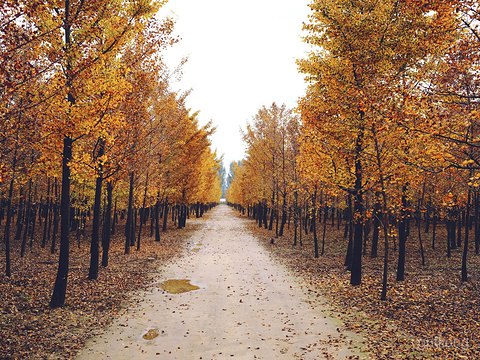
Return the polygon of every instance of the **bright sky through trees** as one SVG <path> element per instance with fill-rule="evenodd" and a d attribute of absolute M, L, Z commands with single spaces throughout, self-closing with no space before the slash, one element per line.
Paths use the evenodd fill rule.
<path fill-rule="evenodd" d="M 244 129 L 246 124 L 263 105 L 269 106 L 274 102 L 280 105 L 284 103 L 291 108 L 296 106 L 297 98 L 303 95 L 306 86 L 302 75 L 298 73 L 295 60 L 304 57 L 306 45 L 302 43 L 302 23 L 306 22 L 310 10 L 308 6 L 310 0 L 246 0 L 241 2 L 225 0 L 169 0 L 168 4 L 161 9 L 161 15 L 169 14 L 176 19 L 175 33 L 182 40 L 166 52 L 166 61 L 170 68 L 175 68 L 182 58 L 188 55 L 189 59 L 184 68 L 182 80 L 172 87 L 184 90 L 193 89 L 186 104 L 194 111 L 200 110 L 199 118 L 202 123 L 212 120 L 217 129 L 216 133 L 213 137 L 213 148 L 217 150 L 218 155 L 224 155 L 225 167 L 233 160 L 238 160 L 244 157 L 244 148 L 239 131 L 240 127 Z"/>

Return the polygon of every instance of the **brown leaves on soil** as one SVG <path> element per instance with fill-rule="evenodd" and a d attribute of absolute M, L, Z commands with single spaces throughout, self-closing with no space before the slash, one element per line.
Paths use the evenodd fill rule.
<path fill-rule="evenodd" d="M 369 255 L 370 241 L 367 246 L 367 255 L 363 257 L 362 285 L 355 287 L 350 286 L 350 272 L 345 270 L 344 263 L 348 240 L 343 238 L 343 229 L 338 230 L 328 225 L 327 232 L 325 254 L 315 260 L 311 235 L 303 236 L 303 246 L 293 246 L 293 236 L 291 228 L 284 237 L 275 239 L 274 246 L 271 242 L 272 232 L 260 228 L 252 221 L 250 229 L 262 240 L 265 246 L 296 274 L 304 278 L 309 292 L 317 293 L 319 301 L 323 301 L 334 317 L 340 318 L 344 324 L 343 328 L 361 334 L 365 340 L 365 350 L 372 359 L 477 359 L 480 342 L 480 272 L 480 257 L 475 255 L 473 245 L 469 251 L 468 262 L 469 282 L 461 283 L 460 269 L 463 246 L 452 251 L 452 258 L 447 258 L 444 228 L 437 230 L 436 250 L 430 248 L 431 234 L 424 234 L 424 242 L 429 246 L 426 250 L 426 265 L 422 266 L 416 237 L 412 235 L 407 241 L 406 276 L 403 282 L 395 281 L 398 252 L 390 248 L 387 301 L 380 301 L 383 266 L 383 248 L 379 248 L 379 257 L 372 260 Z"/>
<path fill-rule="evenodd" d="M 37 242 L 22 260 L 19 255 L 19 244 L 13 244 L 12 277 L 0 276 L 0 359 L 29 359 L 70 358 L 81 348 L 87 338 L 98 333 L 134 300 L 132 291 L 143 289 L 150 282 L 157 267 L 180 252 L 188 235 L 200 225 L 189 223 L 185 229 L 162 232 L 160 243 L 144 235 L 139 253 L 133 246 L 129 255 L 124 255 L 124 237 L 120 235 L 123 229 L 119 228 L 112 241 L 108 268 L 100 267 L 98 280 L 94 281 L 88 280 L 88 273 L 90 257 L 88 235 L 82 241 L 79 249 L 76 240 L 72 240 L 66 305 L 61 308 L 52 310 L 48 307 L 57 270 L 58 254 L 51 255 L 48 248 L 40 249 Z"/>

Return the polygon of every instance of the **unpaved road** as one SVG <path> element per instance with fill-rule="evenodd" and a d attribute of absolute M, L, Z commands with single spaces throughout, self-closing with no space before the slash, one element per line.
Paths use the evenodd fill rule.
<path fill-rule="evenodd" d="M 300 287 L 301 280 L 292 275 L 281 265 L 272 259 L 268 253 L 245 228 L 245 220 L 235 217 L 233 211 L 225 205 L 220 205 L 210 212 L 208 219 L 192 220 L 202 222 L 203 227 L 188 240 L 191 247 L 185 254 L 160 268 L 158 278 L 160 282 L 169 279 L 190 279 L 191 283 L 200 286 L 199 290 L 177 294 L 166 292 L 157 284 L 144 293 L 139 303 L 119 318 L 99 336 L 88 341 L 77 359 L 209 359 L 332 359 L 357 358 L 360 339 L 351 334 L 341 334 L 338 328 L 340 324 L 329 318 L 315 304 Z M 149 331 L 158 336 L 150 340 L 142 338 Z"/>

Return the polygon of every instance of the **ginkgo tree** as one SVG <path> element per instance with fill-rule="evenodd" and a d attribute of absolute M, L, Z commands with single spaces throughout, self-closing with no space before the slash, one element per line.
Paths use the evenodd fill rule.
<path fill-rule="evenodd" d="M 164 1 L 98 1 L 93 3 L 66 0 L 42 4 L 30 1 L 4 2 L 0 5 L 1 20 L 0 43 L 2 50 L 0 62 L 0 81 L 4 90 L 0 95 L 0 115 L 2 119 L 1 184 L 2 212 L 10 198 L 10 208 L 17 207 L 16 214 L 9 210 L 10 220 L 4 231 L 4 238 L 8 241 L 15 215 L 17 235 L 22 233 L 22 255 L 25 249 L 26 237 L 31 234 L 33 240 L 36 216 L 29 216 L 38 210 L 39 220 L 44 220 L 42 248 L 51 240 L 51 251 L 56 252 L 55 234 L 60 231 L 59 267 L 50 306 L 56 307 L 64 304 L 67 284 L 71 229 L 84 230 L 88 211 L 93 210 L 93 227 L 91 235 L 91 258 L 89 278 L 95 279 L 98 274 L 100 231 L 103 217 L 102 264 L 108 266 L 109 231 L 117 217 L 112 215 L 114 190 L 119 206 L 140 207 L 141 224 L 136 234 L 140 246 L 141 225 L 145 222 L 147 207 L 162 201 L 166 204 L 182 203 L 185 214 L 189 202 L 218 202 L 221 196 L 220 181 L 217 176 L 221 160 L 211 151 L 209 137 L 214 130 L 210 124 L 200 127 L 195 115 L 185 108 L 186 94 L 176 94 L 169 89 L 169 72 L 162 61 L 163 51 L 177 41 L 171 37 L 172 19 L 159 20 L 156 13 Z M 102 218 L 101 207 L 106 179 L 106 207 Z M 9 276 L 10 254 L 8 245 L 6 251 L 6 269 Z M 132 216 L 129 229 L 135 229 Z M 167 217 L 166 210 L 163 215 L 165 226 Z"/>
<path fill-rule="evenodd" d="M 353 217 L 355 221 L 351 273 L 351 285 L 361 284 L 362 237 L 365 212 L 364 195 L 372 185 L 369 180 L 372 176 L 372 164 L 366 156 L 366 151 L 373 146 L 372 130 L 379 131 L 392 129 L 384 125 L 385 119 L 394 118 L 402 97 L 397 91 L 404 75 L 417 70 L 425 58 L 442 50 L 445 45 L 445 40 L 453 30 L 452 15 L 453 9 L 451 5 L 437 3 L 419 8 L 411 1 L 339 1 L 313 1 L 310 22 L 304 26 L 308 34 L 304 40 L 314 48 L 307 59 L 299 61 L 300 71 L 306 74 L 310 85 L 306 95 L 299 103 L 305 128 L 314 132 L 322 153 L 335 158 L 336 170 L 351 175 L 341 177 L 344 184 L 338 184 L 353 196 Z"/>
<path fill-rule="evenodd" d="M 468 220 L 475 210 L 475 249 L 478 254 L 480 246 L 480 236 L 478 222 L 478 191 L 480 175 L 478 144 L 479 109 L 478 98 L 480 80 L 478 76 L 480 35 L 479 20 L 479 5 L 477 1 L 457 1 L 455 9 L 455 13 L 458 24 L 458 30 L 454 39 L 447 43 L 448 47 L 445 53 L 432 59 L 422 76 L 421 91 L 415 94 L 413 110 L 421 116 L 424 121 L 419 121 L 411 117 L 403 124 L 416 136 L 434 144 L 430 150 L 430 158 L 436 159 L 425 166 L 424 160 L 418 165 L 432 172 L 445 172 L 445 177 L 440 177 L 440 183 L 444 189 L 444 198 L 440 207 L 445 212 L 449 237 L 447 244 L 448 257 L 451 249 L 461 245 L 461 213 L 465 210 L 465 216 Z M 463 282 L 467 280 L 467 255 L 469 244 L 469 226 L 465 224 L 461 278 Z M 458 223 L 457 232 L 457 239 L 455 239 L 455 223 Z"/>
<path fill-rule="evenodd" d="M 293 189 L 292 184 L 294 176 L 295 158 L 293 149 L 296 145 L 297 126 L 298 120 L 285 105 L 279 106 L 274 103 L 269 107 L 263 106 L 253 118 L 252 123 L 248 125 L 243 134 L 244 141 L 247 145 L 248 160 L 241 164 L 248 169 L 248 173 L 252 174 L 251 181 L 256 183 L 255 188 L 259 188 L 258 194 L 251 196 L 248 203 L 238 203 L 244 207 L 253 206 L 250 202 L 255 198 L 257 203 L 255 213 L 259 221 L 259 225 L 263 223 L 266 228 L 272 230 L 274 220 L 276 220 L 275 233 L 281 236 L 286 222 L 288 207 Z M 270 219 L 267 223 L 267 215 L 270 211 Z"/>
<path fill-rule="evenodd" d="M 68 214 L 70 210 L 70 164 L 72 160 L 74 142 L 84 136 L 86 131 L 102 120 L 99 116 L 89 117 L 84 115 L 94 113 L 89 109 L 96 108 L 97 102 L 92 100 L 91 92 L 96 86 L 92 76 L 101 64 L 109 58 L 113 59 L 123 44 L 144 26 L 146 20 L 154 15 L 160 4 L 147 1 L 132 2 L 114 1 L 98 1 L 93 4 L 66 0 L 59 9 L 56 4 L 48 4 L 44 10 L 35 14 L 34 20 L 37 26 L 50 27 L 49 37 L 41 39 L 58 54 L 58 66 L 63 67 L 64 71 L 55 73 L 48 81 L 52 90 L 63 89 L 63 93 L 59 92 L 58 101 L 51 105 L 60 118 L 50 126 L 57 127 L 56 134 L 62 142 L 62 172 L 61 213 Z M 60 258 L 58 271 L 50 306 L 56 307 L 64 305 L 68 272 L 69 232 L 68 216 L 61 216 Z"/>

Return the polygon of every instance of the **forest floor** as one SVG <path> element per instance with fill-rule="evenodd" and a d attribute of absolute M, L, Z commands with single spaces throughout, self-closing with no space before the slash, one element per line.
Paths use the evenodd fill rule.
<path fill-rule="evenodd" d="M 58 263 L 58 246 L 55 254 L 50 254 L 50 244 L 44 249 L 40 248 L 39 240 L 35 239 L 32 248 L 28 247 L 24 258 L 20 257 L 20 244 L 15 241 L 12 245 L 12 277 L 0 276 L 0 359 L 69 359 L 83 346 L 86 339 L 97 334 L 120 313 L 131 305 L 132 296 L 145 288 L 153 279 L 153 274 L 158 266 L 178 255 L 187 245 L 187 240 L 202 224 L 198 221 L 189 221 L 187 227 L 181 230 L 173 229 L 161 234 L 161 242 L 157 243 L 149 236 L 150 230 L 145 228 L 140 251 L 131 246 L 130 254 L 124 255 L 124 245 L 123 226 L 119 226 L 111 244 L 108 268 L 100 267 L 98 279 L 94 281 L 88 280 L 90 253 L 89 235 L 80 236 L 79 241 L 73 233 L 70 248 L 70 261 L 66 302 L 64 307 L 52 310 L 48 306 L 53 289 Z M 1 265 L 5 265 L 3 244 L 0 244 L 2 255 Z"/>
<path fill-rule="evenodd" d="M 421 234 L 425 251 L 425 265 L 421 264 L 417 226 L 411 220 L 411 233 L 407 245 L 405 281 L 396 282 L 396 271 L 398 252 L 390 245 L 387 301 L 380 301 L 383 270 L 383 247 L 380 243 L 377 258 L 370 258 L 370 244 L 367 240 L 367 255 L 363 256 L 362 285 L 354 287 L 350 285 L 350 274 L 344 265 L 348 240 L 344 238 L 343 224 L 339 228 L 337 223 L 332 227 L 330 219 L 327 223 L 324 254 L 315 259 L 312 234 L 303 235 L 303 245 L 293 246 L 293 223 L 283 236 L 275 239 L 275 230 L 269 231 L 259 227 L 254 221 L 250 221 L 249 228 L 263 244 L 270 251 L 297 275 L 307 279 L 309 291 L 319 296 L 319 301 L 330 309 L 330 314 L 342 320 L 348 330 L 356 332 L 365 338 L 365 350 L 374 359 L 476 359 L 480 351 L 480 257 L 475 255 L 471 232 L 468 259 L 468 282 L 461 282 L 461 268 L 463 245 L 453 250 L 451 258 L 447 258 L 446 234 L 444 227 L 437 226 L 435 249 L 432 249 L 432 231 L 425 233 L 422 227 Z M 322 246 L 323 223 L 318 230 L 320 253 Z"/>

